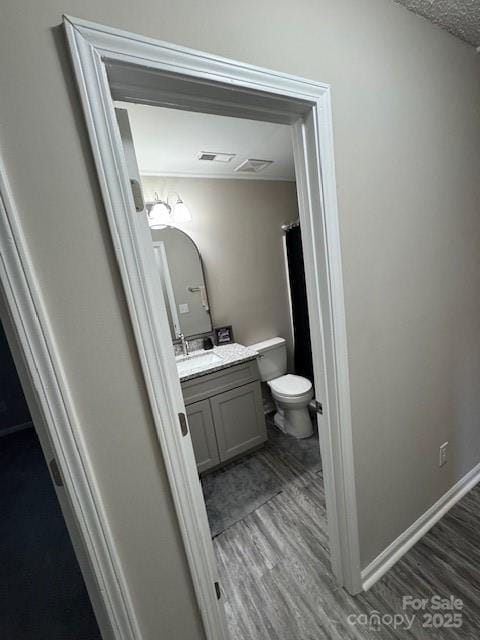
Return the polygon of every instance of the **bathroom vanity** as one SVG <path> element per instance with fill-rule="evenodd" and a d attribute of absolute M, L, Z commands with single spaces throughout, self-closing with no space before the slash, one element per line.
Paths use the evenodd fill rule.
<path fill-rule="evenodd" d="M 198 471 L 203 472 L 262 444 L 267 437 L 257 359 L 257 352 L 238 344 L 229 344 L 217 348 L 213 351 L 196 352 L 187 357 L 178 356 L 177 364 Z"/>
<path fill-rule="evenodd" d="M 175 227 L 166 225 L 151 231 L 158 276 L 161 283 L 172 338 L 176 351 L 184 350 L 186 354 L 178 353 L 176 359 L 198 471 L 203 472 L 262 444 L 267 438 L 256 350 L 237 344 L 226 344 L 211 350 L 200 350 L 201 337 L 212 334 L 213 329 L 209 299 L 201 255 L 193 240 L 186 233 Z M 189 354 L 188 348 L 198 349 Z"/>

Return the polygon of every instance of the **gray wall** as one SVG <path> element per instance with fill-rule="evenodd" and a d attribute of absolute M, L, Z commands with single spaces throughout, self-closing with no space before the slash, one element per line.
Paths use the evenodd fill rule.
<path fill-rule="evenodd" d="M 389 0 L 273 0 L 226 3 L 220 0 L 142 0 L 136 3 L 108 0 L 5 0 L 0 25 L 0 143 L 31 254 L 84 437 L 146 638 L 175 637 L 191 640 L 200 638 L 200 627 L 163 464 L 156 440 L 82 116 L 60 25 L 63 12 L 274 69 L 332 83 L 336 155 L 349 350 L 356 474 L 363 566 L 374 557 L 480 459 L 480 369 L 480 218 L 477 210 L 480 199 L 480 62 L 475 50 Z M 448 438 L 452 444 L 451 461 L 441 471 L 437 465 L 438 445 Z"/>
<path fill-rule="evenodd" d="M 155 191 L 164 196 L 171 191 L 178 191 L 191 210 L 192 220 L 179 225 L 197 244 L 203 260 L 214 326 L 233 325 L 235 341 L 248 345 L 276 336 L 286 337 L 291 352 L 292 342 L 284 255 L 282 224 L 297 217 L 298 213 L 295 184 L 289 182 L 256 180 L 165 178 L 143 176 L 142 181 L 145 199 L 153 199 Z"/>

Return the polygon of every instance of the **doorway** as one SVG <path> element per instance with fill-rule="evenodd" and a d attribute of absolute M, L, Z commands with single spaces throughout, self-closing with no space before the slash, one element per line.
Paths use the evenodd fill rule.
<path fill-rule="evenodd" d="M 223 609 L 218 603 L 218 577 L 185 414 L 185 407 L 171 346 L 166 309 L 157 304 L 162 291 L 155 277 L 155 261 L 137 172 L 131 167 L 133 148 L 123 149 L 112 102 L 125 100 L 292 125 L 301 222 L 304 229 L 304 249 L 317 400 L 323 406 L 320 433 L 324 469 L 331 567 L 338 584 L 355 593 L 361 590 L 356 505 L 353 468 L 345 322 L 333 157 L 330 95 L 328 86 L 159 42 L 74 18 L 64 19 L 108 217 L 158 437 L 163 452 L 196 593 L 208 638 L 225 637 Z"/>
<path fill-rule="evenodd" d="M 188 424 L 218 567 L 222 596 L 233 637 L 244 638 L 270 637 L 266 627 L 284 626 L 287 618 L 292 637 L 296 636 L 294 601 L 281 596 L 270 581 L 276 572 L 282 574 L 282 589 L 310 601 L 336 589 L 333 574 L 324 569 L 330 564 L 323 478 L 318 436 L 308 306 L 290 126 L 131 103 L 115 103 L 123 144 L 138 166 L 156 264 L 156 275 L 161 287 Z M 303 576 L 311 576 L 308 593 L 295 578 L 292 563 L 302 567 Z M 272 615 L 271 608 L 283 609 L 284 618 Z"/>

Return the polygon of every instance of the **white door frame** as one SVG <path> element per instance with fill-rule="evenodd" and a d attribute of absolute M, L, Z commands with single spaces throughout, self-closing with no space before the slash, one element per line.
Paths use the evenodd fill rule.
<path fill-rule="evenodd" d="M 0 314 L 37 433 L 51 473 L 51 460 L 55 459 L 64 486 L 54 486 L 100 629 L 103 640 L 137 640 L 141 638 L 121 565 L 96 484 L 58 352 L 44 306 L 40 289 L 29 256 L 20 221 L 3 162 L 0 157 Z"/>
<path fill-rule="evenodd" d="M 64 476 L 60 471 L 51 435 L 47 425 L 44 398 L 40 397 L 26 360 L 33 356 L 34 351 L 39 354 L 35 346 L 30 352 L 29 338 L 25 335 L 23 326 L 15 323 L 14 309 L 7 301 L 6 290 L 1 281 L 0 286 L 0 317 L 7 340 L 32 420 L 19 428 L 23 429 L 26 425 L 34 429 L 38 438 L 52 482 L 52 486 L 56 494 L 75 555 L 78 562 L 101 635 L 103 640 L 115 640 L 116 636 L 107 611 L 107 604 L 101 593 L 90 555 L 87 550 L 86 541 L 82 536 L 76 512 L 64 483 Z M 14 432 L 2 430 L 2 437 Z M 40 369 L 44 366 L 45 362 L 40 355 Z M 4 199 L 0 193 L 0 201 Z M 0 165 L 0 175 L 2 170 Z"/>
<path fill-rule="evenodd" d="M 162 105 L 294 124 L 293 138 L 310 315 L 317 396 L 325 408 L 319 426 L 323 462 L 332 568 L 339 584 L 354 593 L 361 590 L 357 513 L 354 478 L 346 331 L 334 165 L 330 94 L 330 86 L 248 65 L 65 16 L 65 26 L 111 233 L 139 352 L 157 434 L 161 445 L 195 589 L 208 638 L 224 638 L 223 608 L 216 605 L 214 585 L 217 576 L 203 499 L 196 471 L 190 437 L 182 437 L 178 418 L 184 408 L 165 312 L 155 297 L 151 269 L 153 254 L 145 212 L 136 213 L 112 98 Z"/>
<path fill-rule="evenodd" d="M 158 313 L 158 300 L 152 299 L 150 260 L 145 261 L 145 249 L 152 245 L 144 212 L 136 214 L 111 94 L 115 82 L 118 99 L 141 101 L 151 87 L 154 103 L 294 124 L 294 147 L 309 304 L 317 395 L 324 409 L 319 425 L 324 474 L 332 568 L 339 584 L 353 593 L 361 591 L 357 514 L 354 477 L 347 350 L 329 86 L 236 62 L 66 16 L 64 22 L 113 242 L 142 365 L 149 400 L 166 467 L 198 603 L 208 639 L 221 640 L 227 637 L 223 608 L 218 603 L 214 586 L 217 576 L 209 529 L 190 438 L 182 436 L 178 416 L 184 409 L 165 312 Z M 0 218 L 7 240 L 1 246 L 0 280 L 15 326 L 20 329 L 27 365 L 44 406 L 47 426 L 71 502 L 116 639 L 141 640 L 140 630 L 101 502 L 48 321 L 29 261 L 8 185 L 3 181 L 0 187 L 4 195 Z M 187 95 L 176 87 L 176 81 L 192 85 Z M 149 74 L 149 85 L 136 83 L 142 73 Z"/>

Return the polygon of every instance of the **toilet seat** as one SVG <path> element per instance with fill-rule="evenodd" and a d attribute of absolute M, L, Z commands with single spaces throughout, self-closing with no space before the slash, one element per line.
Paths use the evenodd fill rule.
<path fill-rule="evenodd" d="M 287 374 L 267 382 L 273 394 L 280 399 L 284 399 L 288 400 L 299 399 L 310 394 L 312 390 L 312 385 L 310 381 L 303 377 L 292 374 Z"/>

